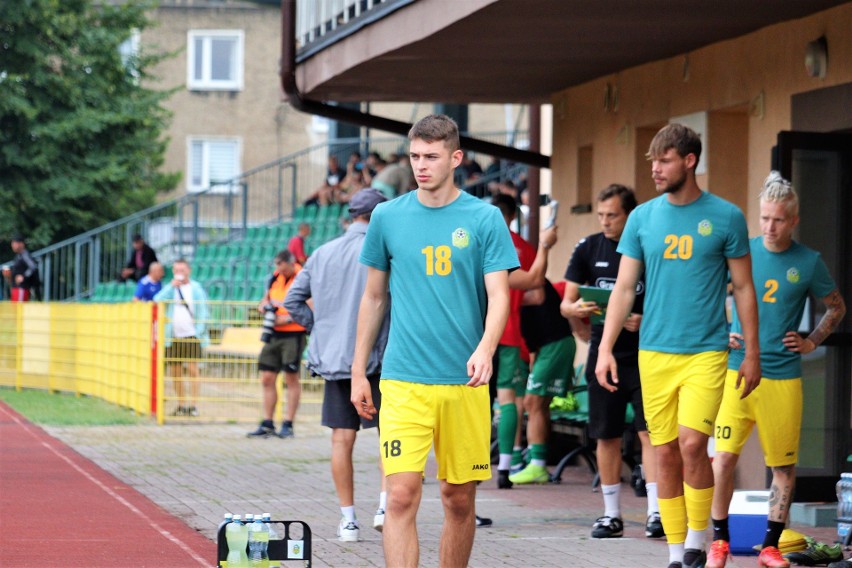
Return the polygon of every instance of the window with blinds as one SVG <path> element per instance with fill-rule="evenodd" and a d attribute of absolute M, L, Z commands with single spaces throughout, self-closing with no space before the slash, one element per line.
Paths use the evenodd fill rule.
<path fill-rule="evenodd" d="M 236 138 L 205 138 L 191 137 L 188 141 L 188 153 L 187 190 L 192 193 L 210 188 L 214 191 L 221 192 L 226 192 L 233 189 L 230 182 L 240 174 L 240 140 Z"/>
<path fill-rule="evenodd" d="M 243 64 L 244 34 L 242 30 L 190 30 L 188 34 L 187 49 L 187 85 L 190 90 L 226 90 L 237 91 L 243 89 Z"/>

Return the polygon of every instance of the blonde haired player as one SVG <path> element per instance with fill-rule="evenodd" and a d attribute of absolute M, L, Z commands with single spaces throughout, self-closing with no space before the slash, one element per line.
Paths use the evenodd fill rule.
<path fill-rule="evenodd" d="M 793 240 L 792 234 L 799 221 L 797 194 L 789 182 L 774 170 L 766 180 L 760 196 L 760 222 L 762 235 L 750 240 L 754 284 L 757 291 L 762 379 L 760 384 L 748 398 L 742 398 L 735 372 L 743 358 L 744 342 L 739 314 L 734 304 L 727 378 L 721 407 L 716 420 L 714 471 L 716 489 L 712 506 L 714 540 L 708 557 L 707 568 L 724 568 L 729 552 L 728 510 L 734 489 L 733 474 L 740 452 L 756 423 L 766 462 L 773 472 L 767 528 L 758 562 L 760 567 L 785 568 L 791 565 L 778 550 L 779 539 L 787 520 L 794 490 L 802 414 L 801 355 L 815 350 L 837 326 L 845 314 L 845 304 L 819 253 Z M 797 332 L 809 293 L 821 299 L 827 309 L 815 330 L 806 337 Z"/>

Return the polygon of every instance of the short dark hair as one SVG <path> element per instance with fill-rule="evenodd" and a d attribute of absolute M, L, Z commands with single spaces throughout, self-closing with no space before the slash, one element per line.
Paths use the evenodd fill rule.
<path fill-rule="evenodd" d="M 667 125 L 658 131 L 651 142 L 646 157 L 650 160 L 661 156 L 666 153 L 669 149 L 675 149 L 679 156 L 683 158 L 690 154 L 696 155 L 696 159 L 695 168 L 700 158 L 702 147 L 700 136 L 692 129 L 682 124 L 676 123 L 672 123 Z"/>
<path fill-rule="evenodd" d="M 133 235 L 132 240 L 133 242 L 137 242 L 142 241 L 144 240 L 142 236 L 142 235 L 137 233 Z"/>
<path fill-rule="evenodd" d="M 409 140 L 420 139 L 430 143 L 437 141 L 443 141 L 452 153 L 460 148 L 460 143 L 458 127 L 457 123 L 447 115 L 441 114 L 431 114 L 421 119 L 413 125 L 408 134 Z"/>
<path fill-rule="evenodd" d="M 274 262 L 277 263 L 282 262 L 290 264 L 294 261 L 292 253 L 289 250 L 285 249 L 278 252 L 274 258 Z"/>
<path fill-rule="evenodd" d="M 637 206 L 637 202 L 634 191 L 629 187 L 619 184 L 612 184 L 598 192 L 597 202 L 601 202 L 609 199 L 613 197 L 619 197 L 621 206 L 625 213 L 628 214 Z"/>
<path fill-rule="evenodd" d="M 517 212 L 517 201 L 511 196 L 503 193 L 495 195 L 492 199 L 492 204 L 499 209 L 505 218 L 513 219 Z"/>

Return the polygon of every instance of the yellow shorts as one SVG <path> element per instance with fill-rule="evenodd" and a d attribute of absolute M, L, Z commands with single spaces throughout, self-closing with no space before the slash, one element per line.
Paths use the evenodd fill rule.
<path fill-rule="evenodd" d="M 754 424 L 758 424 L 758 433 L 765 457 L 766 465 L 772 467 L 791 465 L 797 463 L 802 418 L 803 400 L 801 378 L 779 380 L 762 378 L 758 387 L 744 399 L 740 398 L 743 385 L 736 389 L 737 371 L 728 370 L 722 403 L 716 420 L 715 435 L 715 450 L 739 455 L 750 434 Z"/>
<path fill-rule="evenodd" d="M 379 414 L 380 426 L 380 450 L 386 475 L 404 472 L 423 472 L 433 441 L 438 465 L 437 478 L 456 484 L 490 479 L 490 416 L 488 387 L 471 387 L 464 385 L 437 385 L 382 379 L 380 385 L 382 396 L 382 408 Z"/>
<path fill-rule="evenodd" d="M 727 364 L 727 351 L 717 351 L 694 354 L 674 354 L 639 350 L 639 364 L 644 411 L 650 439 L 654 446 L 668 443 L 678 438 L 678 427 L 683 426 L 699 431 L 709 436 L 713 434 L 713 427 L 722 396 Z"/>

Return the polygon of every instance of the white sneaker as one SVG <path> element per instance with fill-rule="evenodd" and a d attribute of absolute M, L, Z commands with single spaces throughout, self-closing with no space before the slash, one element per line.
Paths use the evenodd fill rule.
<path fill-rule="evenodd" d="M 373 528 L 381 533 L 383 530 L 385 513 L 384 509 L 380 508 L 376 511 L 373 522 Z"/>
<path fill-rule="evenodd" d="M 357 521 L 348 521 L 344 518 L 342 518 L 338 527 L 337 534 L 340 541 L 349 542 L 357 542 L 359 539 L 359 529 Z"/>

